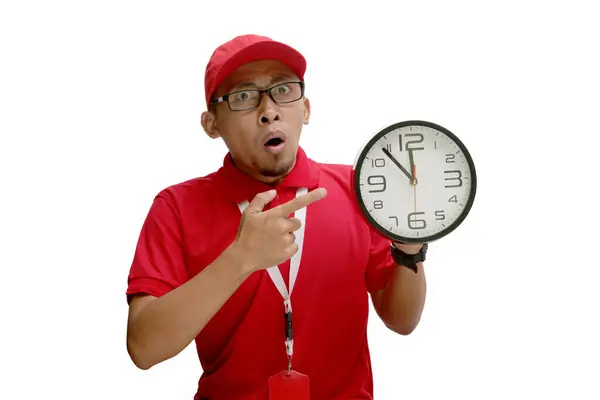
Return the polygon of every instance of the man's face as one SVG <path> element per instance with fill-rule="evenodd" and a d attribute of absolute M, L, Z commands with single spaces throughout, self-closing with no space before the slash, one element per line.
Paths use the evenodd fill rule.
<path fill-rule="evenodd" d="M 231 111 L 226 101 L 216 104 L 214 113 L 206 112 L 202 114 L 202 125 L 209 136 L 214 138 L 221 137 L 230 151 L 236 166 L 248 174 L 267 182 L 274 182 L 290 171 L 294 164 L 300 136 L 303 124 L 308 123 L 310 114 L 309 100 L 303 97 L 296 101 L 284 104 L 276 104 L 268 94 L 263 94 L 257 108 L 243 111 Z M 268 60 L 261 60 L 243 66 L 231 74 L 219 87 L 213 96 L 214 99 L 233 92 L 243 91 L 230 98 L 230 102 L 243 105 L 244 102 L 249 102 L 253 94 L 244 91 L 250 89 L 266 89 L 282 83 L 299 81 L 298 77 L 286 66 L 278 61 Z M 292 86 L 280 86 L 272 95 L 284 98 Z M 269 140 L 274 135 L 277 139 Z"/>

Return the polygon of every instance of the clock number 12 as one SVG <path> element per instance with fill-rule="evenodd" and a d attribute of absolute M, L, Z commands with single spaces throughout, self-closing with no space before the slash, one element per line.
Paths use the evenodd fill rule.
<path fill-rule="evenodd" d="M 424 150 L 424 147 L 415 147 L 414 145 L 418 144 L 422 144 L 424 140 L 424 136 L 420 133 L 407 133 L 398 135 L 399 143 L 399 151 L 420 150 Z"/>

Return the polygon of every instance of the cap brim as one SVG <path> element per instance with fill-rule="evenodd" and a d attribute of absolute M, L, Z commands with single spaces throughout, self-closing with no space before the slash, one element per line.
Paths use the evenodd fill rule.
<path fill-rule="evenodd" d="M 210 95 L 206 100 L 208 105 L 212 96 L 217 88 L 230 74 L 243 65 L 256 61 L 266 59 L 270 59 L 280 61 L 286 65 L 303 81 L 307 63 L 303 55 L 293 48 L 283 43 L 275 41 L 264 41 L 255 43 L 244 48 L 232 56 L 222 65 L 213 81 L 213 86 L 210 91 Z"/>

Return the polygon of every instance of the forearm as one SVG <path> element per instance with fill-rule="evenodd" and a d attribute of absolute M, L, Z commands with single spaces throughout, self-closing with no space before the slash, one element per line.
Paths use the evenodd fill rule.
<path fill-rule="evenodd" d="M 161 297 L 150 301 L 132 319 L 128 327 L 127 342 L 128 349 L 132 359 L 139 368 L 146 369 L 178 354 L 191 343 L 223 305 L 244 281 L 249 274 L 250 269 L 241 262 L 243 258 L 239 257 L 235 249 L 230 247 L 218 258 L 204 269 L 197 275 L 184 284 Z"/>
<path fill-rule="evenodd" d="M 426 281 L 423 263 L 419 263 L 417 273 L 403 266 L 396 266 L 392 275 L 385 289 L 381 290 L 379 312 L 381 318 L 388 327 L 394 331 L 401 334 L 410 334 L 416 327 L 420 321 L 424 306 L 426 295 Z"/>

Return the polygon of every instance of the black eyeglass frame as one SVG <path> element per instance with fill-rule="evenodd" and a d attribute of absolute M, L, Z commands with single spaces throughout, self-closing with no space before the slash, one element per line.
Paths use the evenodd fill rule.
<path fill-rule="evenodd" d="M 226 94 L 218 98 L 211 101 L 210 104 L 218 104 L 226 101 L 228 106 L 231 111 L 246 111 L 251 110 L 257 108 L 261 104 L 262 100 L 264 94 L 268 94 L 272 101 L 278 104 L 287 104 L 295 102 L 303 98 L 305 91 L 305 81 L 287 81 L 278 83 L 266 89 L 248 89 L 240 90 Z M 259 100 L 258 104 L 252 107 L 247 108 L 243 109 L 233 109 L 228 101 L 229 97 L 242 92 L 249 92 L 247 91 L 255 92 L 259 92 Z M 296 99 L 284 102 L 275 100 L 271 91 L 278 87 L 286 84 L 300 84 L 300 96 Z"/>

